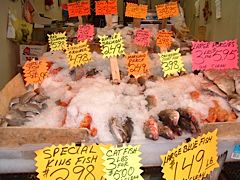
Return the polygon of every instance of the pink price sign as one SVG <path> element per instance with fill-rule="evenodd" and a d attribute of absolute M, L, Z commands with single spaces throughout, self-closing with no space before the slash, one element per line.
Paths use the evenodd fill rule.
<path fill-rule="evenodd" d="M 226 69 L 238 69 L 238 45 L 237 40 L 226 40 L 228 41 L 216 42 L 192 42 L 192 70 L 206 70 L 213 69 L 217 70 Z"/>
<path fill-rule="evenodd" d="M 136 31 L 134 41 L 135 44 L 141 46 L 146 46 L 144 47 L 149 46 L 150 46 L 150 42 L 151 34 L 149 30 L 147 29 L 140 29 Z"/>
<path fill-rule="evenodd" d="M 77 33 L 77 37 L 78 41 L 82 41 L 87 40 L 89 41 L 93 39 L 94 31 L 94 25 L 88 24 L 84 25 L 79 25 L 79 27 Z"/>

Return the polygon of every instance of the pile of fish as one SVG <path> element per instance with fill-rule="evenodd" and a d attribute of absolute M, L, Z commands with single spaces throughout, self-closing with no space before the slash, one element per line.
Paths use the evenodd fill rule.
<path fill-rule="evenodd" d="M 9 109 L 8 113 L 4 116 L 1 116 L 1 126 L 5 127 L 8 126 L 20 126 L 25 124 L 25 123 L 30 121 L 29 119 L 34 117 L 38 115 L 45 109 L 47 109 L 48 105 L 47 106 L 46 100 L 50 97 L 45 96 L 41 91 L 40 89 L 36 89 L 35 91 L 31 91 L 27 92 L 21 96 L 12 98 L 9 104 Z"/>

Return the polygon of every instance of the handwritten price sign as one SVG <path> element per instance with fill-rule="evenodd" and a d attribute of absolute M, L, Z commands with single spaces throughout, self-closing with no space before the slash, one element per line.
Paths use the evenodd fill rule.
<path fill-rule="evenodd" d="M 125 50 L 123 43 L 122 37 L 120 33 L 114 33 L 111 37 L 105 36 L 107 35 L 99 36 L 98 36 L 100 40 L 100 44 L 102 52 L 104 58 L 115 57 L 119 55 L 125 54 L 124 53 L 124 48 Z"/>
<path fill-rule="evenodd" d="M 51 51 L 55 51 L 62 50 L 66 49 L 67 45 L 67 41 L 66 32 L 62 33 L 54 33 L 50 35 L 48 33 L 47 37 L 48 35 L 48 40 Z"/>
<path fill-rule="evenodd" d="M 83 41 L 85 42 L 80 42 L 77 44 L 69 45 L 66 51 L 66 52 L 68 59 L 68 63 L 70 67 L 71 68 L 88 63 L 90 60 L 91 62 L 91 55 L 90 50 L 87 43 L 87 40 Z"/>
<path fill-rule="evenodd" d="M 145 74 L 145 75 L 149 73 L 149 65 L 147 57 L 147 52 L 144 53 L 134 54 L 127 55 L 128 74 L 129 76 L 132 75 L 136 77 L 140 76 Z"/>
<path fill-rule="evenodd" d="M 40 83 L 44 80 L 48 73 L 48 65 L 47 61 L 43 60 L 31 60 L 26 62 L 23 67 L 24 77 L 26 82 L 26 86 L 30 84 L 35 84 Z"/>
<path fill-rule="evenodd" d="M 171 3 L 159 4 L 161 5 L 156 5 L 157 15 L 159 19 L 163 19 L 171 17 L 178 16 L 179 14 L 178 3 L 176 2 L 169 2 Z"/>
<path fill-rule="evenodd" d="M 90 15 L 90 6 L 89 2 L 75 2 L 73 3 L 69 3 L 68 6 L 68 11 L 69 17 L 85 16 Z"/>
<path fill-rule="evenodd" d="M 192 42 L 192 69 L 195 70 L 204 70 L 215 69 L 219 70 L 224 69 L 231 69 L 238 68 L 238 47 L 237 40 L 228 40 L 230 41 L 225 41 L 217 43 L 218 42 Z"/>
<path fill-rule="evenodd" d="M 95 1 L 96 16 L 97 15 L 105 15 L 114 14 L 118 14 L 117 3 L 117 1 L 115 0 L 111 0 L 113 1 Z"/>
<path fill-rule="evenodd" d="M 136 31 L 134 41 L 135 44 L 141 46 L 146 46 L 144 47 L 149 46 L 150 46 L 150 42 L 151 34 L 149 30 L 147 29 L 140 29 Z"/>
<path fill-rule="evenodd" d="M 157 39 L 156 43 L 158 47 L 159 46 L 161 48 L 170 48 L 172 44 L 172 40 L 173 32 L 171 31 L 164 30 L 160 30 L 157 35 Z"/>
<path fill-rule="evenodd" d="M 165 155 L 161 155 L 162 163 L 162 167 L 163 167 L 162 171 L 164 174 L 164 178 L 168 180 L 184 180 L 201 179 L 207 176 L 212 171 L 219 166 L 217 160 L 217 130 L 204 134 L 195 139 L 194 137 L 189 143 L 184 143 L 176 148 L 170 151 Z"/>
<path fill-rule="evenodd" d="M 182 58 L 180 53 L 179 52 L 180 49 L 178 48 L 177 50 L 173 50 L 170 52 L 166 52 L 159 54 L 162 67 L 164 73 L 164 77 L 166 77 L 168 75 L 175 74 L 182 71 L 185 71 L 183 61 L 182 63 Z"/>
<path fill-rule="evenodd" d="M 130 146 L 132 145 L 125 146 L 121 147 L 113 147 L 113 146 L 108 149 L 102 148 L 100 149 L 103 151 L 104 155 L 103 154 L 104 163 L 103 163 L 105 167 L 104 169 L 105 173 L 106 173 L 104 177 L 108 180 L 121 180 L 125 179 L 132 180 L 134 179 L 139 180 L 143 180 L 142 175 L 141 177 L 142 170 L 140 169 L 141 165 L 140 160 L 142 159 L 138 156 L 142 153 L 139 151 L 140 145 L 136 146 Z"/>
<path fill-rule="evenodd" d="M 74 144 L 70 145 L 61 146 L 63 145 L 47 147 L 41 150 L 35 152 L 37 156 L 35 159 L 36 160 L 36 164 L 38 175 L 39 180 L 54 180 L 58 179 L 71 180 L 78 180 L 76 179 L 83 180 L 104 180 L 103 176 L 104 176 L 103 168 L 104 168 L 103 164 L 103 160 L 102 158 L 103 154 L 100 149 L 100 145 L 95 145 L 88 146 L 84 145 L 80 146 L 75 146 L 77 145 Z M 106 148 L 109 146 L 101 146 Z"/>
<path fill-rule="evenodd" d="M 78 41 L 80 41 L 89 40 L 89 41 L 93 39 L 94 31 L 94 25 L 88 24 L 84 25 L 79 25 L 78 32 L 77 30 L 77 35 Z"/>
<path fill-rule="evenodd" d="M 146 19 L 148 7 L 147 5 L 140 5 L 132 3 L 127 3 L 126 7 L 125 16 L 130 17 L 142 19 L 142 18 L 145 19 Z"/>

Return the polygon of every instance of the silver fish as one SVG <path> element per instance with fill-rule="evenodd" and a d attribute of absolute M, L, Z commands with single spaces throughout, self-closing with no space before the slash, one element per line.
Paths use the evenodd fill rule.
<path fill-rule="evenodd" d="M 33 112 L 37 114 L 40 114 L 41 110 L 38 106 L 39 105 L 33 104 L 27 103 L 29 104 L 18 104 L 14 106 L 14 109 L 16 109 L 23 112 Z"/>
<path fill-rule="evenodd" d="M 178 135 L 182 135 L 182 131 L 179 126 L 178 124 L 179 118 L 180 117 L 179 112 L 173 109 L 167 109 L 162 111 L 157 115 L 159 116 L 159 120 L 162 121 L 164 125 L 168 126 L 172 131 Z"/>
<path fill-rule="evenodd" d="M 20 98 L 19 101 L 21 104 L 25 104 L 29 102 L 36 94 L 37 96 L 37 93 L 33 91 L 30 91 L 28 92 L 23 95 L 18 98 Z"/>
<path fill-rule="evenodd" d="M 217 168 L 206 177 L 202 179 L 204 180 L 218 180 L 221 172 L 223 168 L 224 163 L 226 159 L 228 151 L 225 152 L 219 156 L 218 155 L 218 159 L 219 167 Z"/>
<path fill-rule="evenodd" d="M 9 104 L 9 108 L 13 108 L 12 107 L 20 102 L 20 98 L 19 97 L 15 97 L 11 99 Z"/>
<path fill-rule="evenodd" d="M 14 109 L 10 110 L 6 116 L 5 117 L 7 122 L 9 126 L 20 126 L 25 124 L 23 123 L 30 121 L 26 118 L 25 113 L 22 112 L 18 110 L 12 110 Z"/>
<path fill-rule="evenodd" d="M 124 138 L 128 144 L 131 140 L 131 139 L 133 131 L 133 120 L 132 122 L 131 118 L 127 117 L 127 119 L 124 123 L 123 125 L 123 129 L 125 130 L 127 136 L 125 137 Z"/>

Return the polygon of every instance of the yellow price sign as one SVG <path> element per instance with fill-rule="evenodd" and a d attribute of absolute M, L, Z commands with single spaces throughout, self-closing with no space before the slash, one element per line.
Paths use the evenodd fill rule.
<path fill-rule="evenodd" d="M 111 147 L 107 149 L 105 148 L 101 148 L 104 154 L 103 156 L 105 169 L 104 167 L 105 174 L 106 173 L 104 177 L 108 180 L 131 180 L 143 180 L 142 176 L 140 175 L 143 171 L 139 168 L 142 166 L 140 162 L 141 158 L 138 156 L 142 153 L 138 150 L 140 149 L 140 145 L 133 146 L 129 145 L 128 146 L 124 145 L 122 146 L 124 147 L 115 147 L 111 146 Z"/>
<path fill-rule="evenodd" d="M 160 156 L 162 160 L 162 171 L 165 175 L 163 177 L 167 180 L 200 180 L 204 177 L 211 173 L 214 169 L 219 167 L 217 160 L 217 130 L 208 133 L 193 139 L 189 142 L 181 145 L 175 148 L 170 151 L 165 155 Z"/>
<path fill-rule="evenodd" d="M 48 35 L 50 34 L 47 34 L 48 38 L 48 40 L 51 51 L 55 51 L 62 50 L 66 49 L 67 45 L 67 41 L 66 32 L 62 32 L 64 33 L 55 33 Z"/>
<path fill-rule="evenodd" d="M 76 67 L 90 62 L 91 60 L 91 55 L 89 45 L 87 44 L 87 40 L 80 42 L 77 44 L 69 45 L 67 48 L 66 52 L 68 60 L 68 65 L 69 63 L 70 68 Z"/>
<path fill-rule="evenodd" d="M 170 52 L 164 52 L 159 54 L 162 67 L 164 73 L 164 77 L 167 77 L 165 76 L 175 74 L 182 71 L 187 71 L 184 68 L 184 63 L 183 65 L 181 54 L 179 53 L 180 49 L 178 48 L 177 50 L 173 50 Z"/>
<path fill-rule="evenodd" d="M 124 54 L 124 46 L 121 34 L 119 33 L 114 33 L 113 35 L 109 37 L 105 35 L 102 36 L 98 36 L 100 40 L 100 42 L 102 53 L 104 58 L 116 57 L 116 56 Z"/>
<path fill-rule="evenodd" d="M 41 180 L 54 180 L 58 179 L 73 180 L 77 179 L 81 180 L 96 179 L 100 180 L 104 180 L 103 161 L 102 157 L 103 155 L 102 151 L 100 150 L 100 146 L 101 146 L 107 149 L 109 146 L 105 145 L 95 145 L 97 144 L 87 146 L 87 145 L 76 146 L 74 143 L 70 145 L 62 145 L 47 147 L 41 150 L 35 152 L 37 156 L 35 159 L 36 160 L 36 164 L 38 175 L 37 177 Z"/>

